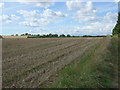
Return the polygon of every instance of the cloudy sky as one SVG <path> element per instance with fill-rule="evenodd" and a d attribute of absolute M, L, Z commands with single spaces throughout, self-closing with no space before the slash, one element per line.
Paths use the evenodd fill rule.
<path fill-rule="evenodd" d="M 12 0 L 15 2 L 1 2 L 0 5 L 0 29 L 2 30 L 1 34 L 5 35 L 18 34 L 26 33 L 27 32 L 33 34 L 47 34 L 51 33 L 62 34 L 81 35 L 104 35 L 111 34 L 113 29 L 115 25 L 117 20 L 118 6 L 116 2 L 93 2 L 91 1 L 83 2 L 80 0 L 72 0 L 61 2 L 56 2 L 52 1 L 46 2 L 38 2 L 39 0 L 33 0 L 37 2 L 29 2 L 31 1 L 29 0 L 18 0 L 16 1 Z"/>

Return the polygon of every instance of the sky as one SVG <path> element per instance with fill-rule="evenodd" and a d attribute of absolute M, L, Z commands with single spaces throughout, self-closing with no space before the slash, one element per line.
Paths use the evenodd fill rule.
<path fill-rule="evenodd" d="M 39 0 L 33 0 L 37 2 L 29 2 L 31 1 L 29 0 L 16 0 L 12 2 L 8 2 L 9 0 L 5 2 L 0 2 L 0 33 L 3 35 L 21 34 L 25 33 L 36 34 L 42 34 L 40 35 L 52 33 L 53 34 L 59 34 L 81 35 L 108 35 L 112 34 L 112 30 L 116 24 L 117 20 L 118 7 L 118 3 L 116 2 L 95 2 L 89 1 L 83 2 L 80 0 L 72 0 L 61 2 L 52 1 L 46 2 L 38 2 Z"/>

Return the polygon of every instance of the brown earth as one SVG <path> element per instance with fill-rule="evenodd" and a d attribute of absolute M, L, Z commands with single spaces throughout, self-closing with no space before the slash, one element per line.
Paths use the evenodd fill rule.
<path fill-rule="evenodd" d="M 10 36 L 6 35 L 8 36 L 1 36 L 4 38 L 27 38 L 27 36 Z"/>
<path fill-rule="evenodd" d="M 3 82 L 2 81 L 3 88 L 8 87 L 6 88 L 15 87 L 21 87 L 28 88 L 41 87 L 41 83 L 42 84 L 58 71 L 63 68 L 67 65 L 75 61 L 76 59 L 81 57 L 90 50 L 90 48 L 94 47 L 94 46 L 103 42 L 103 38 L 101 37 L 99 38 L 49 38 L 31 39 L 27 39 L 29 38 L 23 39 L 3 39 L 3 44 L 2 42 L 3 48 L 2 52 L 3 56 L 3 60 L 2 62 L 3 68 L 2 66 L 3 72 L 3 78 L 2 76 Z"/>

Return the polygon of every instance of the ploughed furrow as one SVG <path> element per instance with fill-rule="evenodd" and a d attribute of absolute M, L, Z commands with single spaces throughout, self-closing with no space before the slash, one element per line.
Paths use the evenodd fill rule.
<path fill-rule="evenodd" d="M 70 42 L 66 44 L 56 46 L 46 50 L 46 49 L 44 50 L 45 52 L 40 53 L 40 51 L 36 52 L 33 56 L 34 56 L 33 58 L 31 54 L 29 55 L 28 53 L 29 58 L 19 58 L 19 60 L 15 60 L 18 62 L 12 64 L 16 64 L 16 66 L 11 66 L 10 69 L 4 71 L 3 76 L 3 87 L 6 86 L 11 86 L 9 87 L 15 86 L 20 87 L 24 87 L 28 86 L 33 87 L 37 87 L 43 82 L 53 73 L 62 68 L 66 65 L 68 64 L 78 57 L 79 57 L 87 50 L 94 45 L 100 41 L 101 40 L 94 40 L 90 39 L 92 40 L 83 40 L 85 41 L 78 40 L 72 41 L 73 43 Z M 10 70 L 12 70 L 15 72 L 10 76 L 12 77 L 7 76 L 10 74 Z M 20 63 L 20 59 L 21 61 L 23 63 Z M 53 51 L 50 51 L 51 50 Z"/>
<path fill-rule="evenodd" d="M 23 56 L 31 51 L 32 52 L 33 51 L 37 51 L 45 49 L 45 48 L 54 47 L 54 46 L 62 44 L 67 43 L 72 40 L 66 39 L 62 40 L 54 40 L 47 42 L 49 41 L 45 42 L 44 40 L 44 42 L 40 40 L 39 42 L 37 41 L 36 43 L 38 44 L 33 44 L 32 46 L 32 43 L 29 45 L 25 43 L 24 43 L 21 45 L 17 44 L 19 45 L 15 45 L 19 47 L 14 47 L 14 48 L 10 50 L 5 48 L 7 43 L 6 44 L 3 39 L 3 43 L 3 52 L 2 50 L 3 56 L 3 62 L 6 62 L 7 64 L 7 60 L 9 63 L 9 60 L 16 58 L 20 56 Z M 13 45 L 8 43 L 7 47 L 9 48 L 13 48 L 9 46 L 13 46 Z M 22 47 L 24 46 L 29 46 L 27 47 Z"/>
<path fill-rule="evenodd" d="M 24 87 L 29 85 L 31 87 L 40 87 L 41 84 L 46 80 L 54 73 L 57 71 L 58 71 L 73 61 L 77 59 L 76 58 L 80 57 L 81 56 L 91 47 L 97 43 L 99 42 L 97 41 L 96 43 L 95 41 L 93 45 L 92 43 L 94 42 L 88 44 L 84 46 L 79 47 L 79 50 L 78 48 L 74 49 L 76 50 L 68 53 L 70 54 L 67 54 L 58 58 L 52 62 L 42 65 L 44 66 L 39 70 L 37 70 L 33 72 L 30 74 L 29 75 L 25 80 L 22 81 L 24 82 L 17 84 L 22 86 L 19 87 Z M 38 77 L 40 78 L 37 78 Z M 27 82 L 29 83 L 26 83 Z M 40 84 L 37 84 L 38 83 Z"/>
<path fill-rule="evenodd" d="M 4 63 L 3 61 L 4 67 L 3 65 L 3 69 L 7 70 L 11 69 L 10 70 L 15 68 L 16 70 L 16 66 L 15 65 L 19 66 L 20 69 L 20 66 L 18 64 L 19 62 L 20 65 L 24 65 L 21 67 L 25 66 L 29 65 L 29 63 L 33 64 L 33 62 L 37 62 L 37 59 L 40 63 L 41 58 L 48 56 L 46 55 L 50 55 L 50 54 L 63 49 L 69 47 L 73 45 L 76 45 L 74 44 L 78 42 L 74 41 L 71 41 L 73 42 L 66 43 L 59 45 L 48 48 L 41 50 L 34 52 L 36 51 L 32 52 L 31 52 L 22 56 L 19 56 L 15 58 L 9 60 L 9 63 Z M 21 64 L 21 62 L 24 62 L 24 64 Z M 43 61 L 45 61 L 44 59 Z M 10 68 L 11 67 L 13 68 Z"/>
<path fill-rule="evenodd" d="M 4 74 L 3 72 L 5 79 L 6 77 L 5 76 L 9 74 L 10 70 L 14 70 L 14 71 L 13 75 L 15 73 L 18 73 L 16 74 L 24 72 L 23 70 L 27 70 L 27 68 L 30 69 L 30 66 L 32 68 L 37 65 L 42 65 L 40 64 L 47 63 L 49 61 L 49 62 L 53 62 L 49 60 L 53 60 L 55 59 L 53 58 L 58 58 L 58 54 L 60 56 L 61 55 L 65 53 L 66 53 L 67 50 L 65 50 L 70 48 L 70 50 L 74 50 L 71 48 L 71 46 L 75 48 L 76 46 L 74 45 L 76 45 L 80 46 L 78 42 L 74 43 L 76 42 L 72 42 L 75 44 L 70 44 L 69 42 L 68 46 L 65 46 L 64 44 L 64 48 L 63 48 L 59 50 L 59 49 L 55 52 L 51 52 L 53 53 L 46 55 L 45 53 L 45 56 L 39 57 L 38 56 L 38 59 L 35 58 L 33 59 L 32 58 L 32 62 L 31 63 L 29 58 L 24 59 L 23 57 L 24 60 L 25 60 L 23 65 L 22 63 L 21 65 L 21 62 L 17 62 L 12 65 L 12 67 L 7 68 L 9 69 L 4 69 Z M 89 41 L 87 40 L 86 40 L 87 43 Z M 19 60 L 21 60 L 24 61 L 22 59 Z M 36 64 L 33 63 L 34 61 L 35 63 Z M 20 64 L 21 66 L 22 67 L 19 66 Z M 26 60 L 26 65 L 25 63 Z M 24 68 L 26 69 L 21 69 Z M 84 42 L 85 44 L 85 40 Z M 37 59 L 35 60 L 33 60 L 35 59 Z M 11 75 L 12 77 L 12 73 Z M 55 49 L 56 51 L 56 48 Z M 39 56 L 39 53 L 38 55 Z M 28 60 L 30 61 L 27 61 Z M 38 60 L 38 63 L 37 61 Z"/>
<path fill-rule="evenodd" d="M 51 51 L 56 49 L 53 48 L 56 47 L 61 47 L 61 44 L 63 47 L 66 43 L 70 42 L 68 39 L 67 41 L 63 42 L 65 41 L 61 42 L 61 41 L 55 43 L 55 42 L 51 44 L 50 42 L 50 44 L 46 46 L 45 44 L 43 48 L 43 46 L 34 46 L 38 49 L 30 50 L 31 49 L 27 50 L 27 51 L 26 53 L 18 54 L 9 58 L 3 58 L 3 64 L 7 64 L 6 63 L 8 64 L 9 61 L 9 64 L 18 60 L 20 59 L 18 58 L 30 58 L 28 57 L 33 56 L 34 54 L 34 58 L 36 56 L 40 56 L 37 54 L 42 54 L 47 52 L 44 51 L 48 51 L 53 52 Z M 22 50 L 20 53 L 23 51 L 26 51 L 26 50 Z M 14 54 L 17 52 L 13 52 Z M 52 50 L 50 50 L 51 48 Z M 31 57 L 31 58 L 32 58 L 33 57 Z M 19 59 L 16 59 L 17 58 Z"/>

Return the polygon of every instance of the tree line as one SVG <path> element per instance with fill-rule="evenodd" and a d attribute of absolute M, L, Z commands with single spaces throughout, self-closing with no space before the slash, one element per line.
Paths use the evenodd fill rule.
<path fill-rule="evenodd" d="M 50 38 L 55 37 L 53 38 L 58 37 L 74 37 L 68 34 L 67 35 L 63 34 L 59 35 L 57 34 L 53 34 L 49 33 L 51 34 L 48 34 L 44 35 L 46 34 L 42 35 L 38 34 L 37 35 L 25 33 L 26 34 L 21 34 L 21 36 L 28 36 L 28 38 Z"/>
<path fill-rule="evenodd" d="M 42 35 L 38 34 L 35 35 L 35 34 L 24 33 L 26 34 L 17 35 L 19 34 L 11 35 L 12 36 L 27 36 L 27 38 L 54 38 L 67 37 L 106 37 L 106 35 L 98 35 L 94 36 L 90 35 L 76 36 L 68 34 L 67 35 L 63 34 L 60 35 L 56 34 L 50 34 L 52 33 L 48 34 L 44 35 L 46 34 Z"/>

